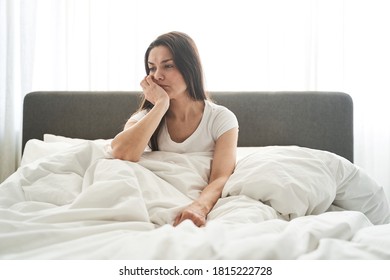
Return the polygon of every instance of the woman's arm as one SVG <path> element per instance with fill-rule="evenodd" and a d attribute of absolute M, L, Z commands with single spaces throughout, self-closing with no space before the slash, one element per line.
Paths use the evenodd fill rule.
<path fill-rule="evenodd" d="M 200 194 L 199 198 L 183 210 L 176 218 L 173 225 L 176 226 L 184 220 L 189 219 L 193 221 L 195 225 L 200 226 L 205 225 L 207 216 L 221 196 L 224 185 L 234 170 L 236 162 L 236 152 L 238 137 L 238 128 L 233 128 L 221 135 L 216 142 L 212 164 L 209 183 Z"/>
<path fill-rule="evenodd" d="M 151 137 L 158 126 L 161 120 L 169 108 L 169 98 L 166 92 L 154 82 L 152 76 L 147 76 L 141 83 L 144 92 L 145 98 L 155 105 L 153 107 L 139 122 L 130 122 L 126 123 L 124 130 L 117 135 L 113 140 L 111 144 L 113 156 L 115 158 L 137 162 L 141 156 L 149 142 Z"/>

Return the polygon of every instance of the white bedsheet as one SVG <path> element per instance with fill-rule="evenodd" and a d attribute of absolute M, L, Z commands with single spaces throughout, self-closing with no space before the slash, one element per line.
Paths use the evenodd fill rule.
<path fill-rule="evenodd" d="M 0 185 L 0 259 L 356 259 L 390 259 L 390 216 L 388 204 L 381 188 L 362 170 L 342 158 L 330 153 L 298 147 L 271 147 L 240 150 L 239 158 L 235 172 L 226 184 L 223 195 L 209 215 L 206 227 L 198 228 L 187 220 L 175 228 L 171 225 L 176 214 L 196 197 L 207 182 L 212 154 L 206 153 L 180 154 L 161 152 L 145 153 L 139 164 L 109 158 L 106 141 L 85 141 L 75 144 L 61 144 L 61 149 L 35 140 L 34 144 L 36 155 L 29 153 L 24 159 L 23 164 L 16 172 Z"/>

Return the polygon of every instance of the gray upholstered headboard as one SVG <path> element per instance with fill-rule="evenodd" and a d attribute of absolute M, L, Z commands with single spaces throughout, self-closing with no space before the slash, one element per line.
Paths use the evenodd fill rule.
<path fill-rule="evenodd" d="M 339 92 L 304 92 L 210 92 L 211 96 L 214 101 L 227 107 L 235 113 L 240 124 L 239 146 L 295 145 L 329 151 L 335 153 L 353 161 L 353 103 L 351 97 L 347 94 Z M 126 121 L 139 105 L 140 92 L 49 92 L 34 92 L 27 94 L 24 100 L 23 133 L 23 148 L 29 139 L 43 139 L 43 134 L 47 133 L 70 137 L 88 139 L 107 139 L 112 138 L 121 130 Z"/>

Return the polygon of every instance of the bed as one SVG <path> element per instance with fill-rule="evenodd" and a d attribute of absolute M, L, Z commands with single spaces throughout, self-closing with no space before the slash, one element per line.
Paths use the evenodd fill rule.
<path fill-rule="evenodd" d="M 163 152 L 145 152 L 138 164 L 111 158 L 110 140 L 119 132 L 130 115 L 139 105 L 140 92 L 32 92 L 25 96 L 23 116 L 23 155 L 20 168 L 0 185 L 0 259 L 65 259 L 204 260 L 219 260 L 372 259 L 390 259 L 390 217 L 389 204 L 382 188 L 362 169 L 353 163 L 353 101 L 348 94 L 340 92 L 211 92 L 211 98 L 217 103 L 226 106 L 236 114 L 240 125 L 236 169 L 225 186 L 222 196 L 208 216 L 206 226 L 199 228 L 188 220 L 175 227 L 171 226 L 174 216 L 198 195 L 208 178 L 211 157 L 209 153 L 178 154 Z"/>

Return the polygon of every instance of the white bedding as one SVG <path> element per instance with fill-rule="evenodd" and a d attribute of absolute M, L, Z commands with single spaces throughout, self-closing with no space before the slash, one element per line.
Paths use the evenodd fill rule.
<path fill-rule="evenodd" d="M 31 140 L 27 144 L 21 166 L 16 172 L 0 185 L 0 259 L 390 259 L 390 215 L 388 203 L 382 189 L 362 170 L 348 161 L 332 153 L 293 146 L 285 147 L 277 146 L 258 148 L 239 148 L 236 170 L 225 186 L 222 197 L 210 213 L 205 227 L 197 228 L 188 220 L 176 227 L 171 225 L 176 214 L 196 197 L 207 182 L 212 154 L 205 153 L 179 154 L 163 152 L 146 152 L 139 163 L 111 159 L 107 140 L 71 140 L 48 136 L 45 141 Z"/>

